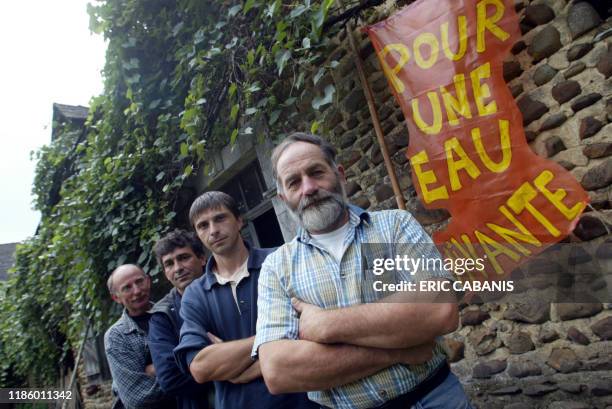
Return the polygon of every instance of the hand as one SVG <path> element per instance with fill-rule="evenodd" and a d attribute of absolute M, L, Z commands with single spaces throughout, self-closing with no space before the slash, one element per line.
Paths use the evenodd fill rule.
<path fill-rule="evenodd" d="M 145 373 L 149 376 L 154 377 L 156 376 L 156 372 L 155 368 L 153 364 L 150 364 L 145 367 Z"/>
<path fill-rule="evenodd" d="M 299 339 L 322 343 L 326 342 L 324 333 L 325 327 L 324 318 L 326 314 L 325 310 L 317 306 L 307 303 L 296 298 L 292 298 L 291 300 L 293 308 L 296 310 L 299 316 Z"/>
<path fill-rule="evenodd" d="M 218 337 L 212 333 L 211 332 L 207 332 L 208 337 L 210 341 L 214 344 L 218 344 L 223 343 L 223 340 Z"/>
<path fill-rule="evenodd" d="M 412 347 L 404 349 L 398 350 L 399 353 L 398 358 L 398 363 L 409 365 L 415 365 L 422 364 L 430 360 L 433 356 L 433 349 L 435 344 L 434 340 L 426 343 Z"/>

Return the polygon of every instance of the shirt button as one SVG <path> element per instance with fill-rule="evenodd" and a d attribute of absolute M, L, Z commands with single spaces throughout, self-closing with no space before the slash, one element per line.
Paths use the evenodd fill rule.
<path fill-rule="evenodd" d="M 379 393 L 381 397 L 385 398 L 387 395 L 387 391 L 383 389 L 384 390 L 380 390 Z"/>
<path fill-rule="evenodd" d="M 340 272 L 340 277 L 342 278 L 346 278 L 346 274 L 342 272 L 341 274 Z"/>

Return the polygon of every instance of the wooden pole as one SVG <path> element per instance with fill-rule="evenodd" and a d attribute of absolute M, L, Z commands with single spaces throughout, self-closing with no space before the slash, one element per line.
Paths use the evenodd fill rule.
<path fill-rule="evenodd" d="M 369 110 L 383 158 L 387 172 L 389 176 L 397 204 L 399 209 L 406 210 L 405 202 L 388 150 L 376 108 L 374 104 L 374 99 L 372 91 L 366 76 L 363 63 L 353 35 L 354 24 L 347 24 L 346 29 L 349 42 L 353 51 L 356 65 L 361 84 L 367 100 Z M 337 1 L 342 7 L 341 0 Z"/>
<path fill-rule="evenodd" d="M 85 334 L 78 351 L 74 366 L 73 373 L 71 374 L 71 378 L 68 390 L 72 392 L 74 388 L 74 385 L 76 381 L 76 377 L 78 369 L 79 362 L 86 342 L 87 341 L 87 337 L 91 323 L 89 319 L 86 327 Z M 68 400 L 64 399 L 62 403 L 61 409 L 67 409 Z"/>

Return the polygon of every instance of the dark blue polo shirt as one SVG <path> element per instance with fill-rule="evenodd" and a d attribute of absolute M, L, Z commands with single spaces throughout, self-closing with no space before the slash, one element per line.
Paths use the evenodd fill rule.
<path fill-rule="evenodd" d="M 189 373 L 189 365 L 201 349 L 212 345 L 206 333 L 211 332 L 225 341 L 239 340 L 255 335 L 257 316 L 257 288 L 260 268 L 267 255 L 274 249 L 249 248 L 248 268 L 249 276 L 242 279 L 236 289 L 239 309 L 234 299 L 230 285 L 219 285 L 212 270 L 215 258 L 210 258 L 206 266 L 206 273 L 187 287 L 182 299 L 180 314 L 184 321 L 180 333 L 180 344 L 173 350 L 179 365 L 184 372 Z M 215 409 L 222 409 L 295 409 L 318 408 L 319 406 L 308 400 L 305 393 L 293 394 L 271 395 L 261 377 L 247 384 L 233 384 L 227 381 L 215 381 Z"/>

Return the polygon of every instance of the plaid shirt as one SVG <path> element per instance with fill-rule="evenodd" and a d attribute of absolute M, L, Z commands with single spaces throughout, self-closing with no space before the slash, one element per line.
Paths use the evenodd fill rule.
<path fill-rule="evenodd" d="M 113 380 L 113 390 L 118 396 L 125 408 L 157 408 L 166 398 L 155 378 L 150 376 L 145 373 L 147 358 L 150 354 L 145 333 L 127 313 L 124 308 L 121 318 L 110 327 L 105 334 L 104 341 L 105 349 Z"/>
<path fill-rule="evenodd" d="M 253 350 L 253 357 L 257 356 L 258 347 L 267 342 L 285 339 L 298 339 L 299 319 L 289 300 L 294 297 L 326 309 L 349 307 L 379 299 L 385 295 L 373 290 L 373 286 L 368 284 L 362 267 L 369 257 L 378 256 L 387 257 L 384 248 L 410 242 L 414 257 L 440 257 L 430 238 L 415 219 L 407 212 L 399 210 L 382 211 L 369 213 L 350 205 L 349 229 L 344 239 L 345 251 L 339 264 L 333 256 L 313 242 L 309 234 L 300 228 L 297 237 L 270 255 L 263 264 L 259 280 L 258 315 L 256 334 Z M 424 364 L 407 366 L 397 364 L 358 381 L 328 390 L 309 392 L 309 398 L 322 405 L 335 408 L 371 408 L 382 404 L 413 389 L 435 371 L 446 359 L 439 342 L 434 349 L 434 357 Z M 447 271 L 431 271 L 416 278 L 407 273 L 397 272 L 401 280 L 412 281 L 429 276 L 452 278 Z M 368 243 L 375 243 L 379 246 L 361 246 Z"/>

